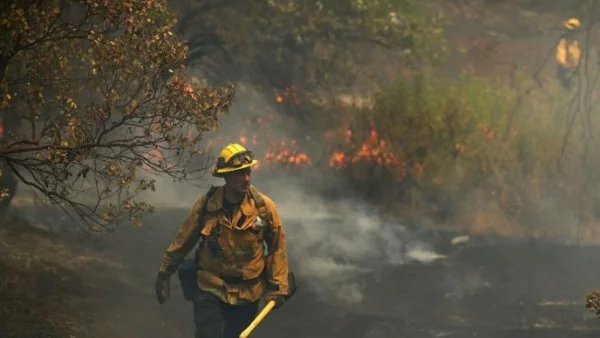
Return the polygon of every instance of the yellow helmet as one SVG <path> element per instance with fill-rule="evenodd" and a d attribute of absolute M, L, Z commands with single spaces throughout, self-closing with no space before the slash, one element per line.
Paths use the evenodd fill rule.
<path fill-rule="evenodd" d="M 573 17 L 563 22 L 564 27 L 569 30 L 573 30 L 578 28 L 582 25 L 581 24 L 580 20 L 574 17 Z"/>
<path fill-rule="evenodd" d="M 247 168 L 254 165 L 259 162 L 253 158 L 253 153 L 237 143 L 231 143 L 224 147 L 221 151 L 216 163 L 211 172 L 213 176 L 219 177 L 223 174 Z"/>

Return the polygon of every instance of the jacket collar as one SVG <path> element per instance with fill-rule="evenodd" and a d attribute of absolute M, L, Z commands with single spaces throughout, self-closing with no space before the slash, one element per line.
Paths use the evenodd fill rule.
<path fill-rule="evenodd" d="M 224 198 L 225 186 L 219 186 L 215 192 L 209 199 L 207 203 L 206 208 L 208 212 L 214 212 L 218 211 L 223 210 L 223 202 Z M 240 208 L 244 214 L 244 215 L 248 216 L 252 214 L 256 209 L 254 200 L 255 199 L 251 198 L 249 191 L 244 197 L 240 205 Z"/>

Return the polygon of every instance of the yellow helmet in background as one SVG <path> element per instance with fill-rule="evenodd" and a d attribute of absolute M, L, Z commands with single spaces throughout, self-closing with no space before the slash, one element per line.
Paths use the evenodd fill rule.
<path fill-rule="evenodd" d="M 219 177 L 223 174 L 247 168 L 254 165 L 259 162 L 253 158 L 253 153 L 237 143 L 231 143 L 224 147 L 221 151 L 216 163 L 211 172 L 213 176 Z"/>
<path fill-rule="evenodd" d="M 563 22 L 564 27 L 569 30 L 573 30 L 578 28 L 582 25 L 581 24 L 580 20 L 574 17 L 573 17 Z"/>

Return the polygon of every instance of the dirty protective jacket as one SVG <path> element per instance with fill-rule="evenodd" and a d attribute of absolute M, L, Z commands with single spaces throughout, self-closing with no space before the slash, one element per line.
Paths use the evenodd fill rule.
<path fill-rule="evenodd" d="M 188 216 L 179 229 L 175 238 L 166 250 L 160 270 L 171 274 L 175 272 L 180 263 L 200 240 L 200 244 L 196 255 L 198 287 L 202 290 L 212 293 L 228 304 L 239 305 L 255 301 L 267 293 L 270 298 L 288 294 L 288 265 L 285 236 L 278 210 L 271 199 L 252 187 L 230 217 L 223 206 L 225 188 L 221 186 L 206 200 L 206 195 L 198 198 Z M 257 219 L 259 212 L 251 191 L 261 195 L 269 219 L 264 219 L 264 227 L 258 227 Z M 268 252 L 267 254 L 263 245 L 263 240 Z"/>

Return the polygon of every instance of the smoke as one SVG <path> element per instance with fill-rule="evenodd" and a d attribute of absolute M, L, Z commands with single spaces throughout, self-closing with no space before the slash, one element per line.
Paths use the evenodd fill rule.
<path fill-rule="evenodd" d="M 464 298 L 480 292 L 484 289 L 492 288 L 491 284 L 480 271 L 474 270 L 468 270 L 461 273 L 446 274 L 443 279 L 443 283 L 447 291 L 446 291 L 443 298 L 460 301 Z"/>
<path fill-rule="evenodd" d="M 265 170 L 261 167 L 253 172 L 253 185 L 273 199 L 280 213 L 286 233 L 289 259 L 293 270 L 306 288 L 323 301 L 347 304 L 355 304 L 363 301 L 365 289 L 371 278 L 387 269 L 394 269 L 408 263 L 427 264 L 443 257 L 435 252 L 425 243 L 417 239 L 402 225 L 392 220 L 379 217 L 374 206 L 352 196 L 351 183 L 331 173 L 325 173 L 315 168 L 304 168 L 273 170 Z M 223 117 L 221 129 L 206 134 L 204 142 L 213 147 L 212 155 L 216 156 L 221 147 L 231 142 L 239 142 L 239 137 L 253 131 L 244 121 L 270 113 L 281 114 L 274 100 L 271 104 L 267 98 L 250 89 L 240 90 L 230 115 Z M 198 196 L 204 193 L 210 184 L 223 184 L 221 180 L 207 175 L 207 180 L 201 183 L 205 188 L 176 183 L 168 179 L 157 180 L 157 192 L 147 198 L 158 207 L 174 207 L 189 208 Z M 258 130 L 264 134 L 275 134 L 283 139 L 292 139 L 294 135 L 303 134 L 296 124 L 289 124 L 289 128 L 279 128 L 275 130 Z M 262 142 L 247 145 L 259 157 L 263 156 L 270 145 Z"/>
<path fill-rule="evenodd" d="M 240 142 L 240 136 L 246 135 L 248 127 L 246 120 L 264 116 L 268 112 L 279 113 L 276 106 L 268 103 L 266 99 L 256 91 L 241 84 L 236 84 L 236 94 L 230 114 L 222 116 L 220 125 L 218 129 L 203 133 L 202 141 L 200 145 L 206 151 L 199 162 L 204 166 L 207 160 L 213 163 L 222 147 L 229 143 Z M 138 196 L 158 207 L 167 208 L 189 208 L 197 198 L 206 192 L 211 185 L 223 185 L 222 179 L 215 178 L 208 171 L 200 181 L 175 182 L 171 177 L 160 176 L 148 177 L 156 180 L 156 192 L 146 192 Z M 260 144 L 248 147 L 260 157 L 267 149 L 267 145 Z M 208 86 L 207 82 L 196 76 L 191 76 L 191 80 L 199 85 Z M 278 133 L 285 137 L 285 131 Z M 192 75 L 199 75 L 192 71 Z"/>
<path fill-rule="evenodd" d="M 377 215 L 374 208 L 365 202 L 355 198 L 325 198 L 310 188 L 314 185 L 302 181 L 307 178 L 296 178 L 287 180 L 279 179 L 264 183 L 262 191 L 273 198 L 281 214 L 288 241 L 289 258 L 295 271 L 315 295 L 321 300 L 334 303 L 355 304 L 363 301 L 365 290 L 374 277 L 389 269 L 396 269 L 403 265 L 411 263 L 427 264 L 444 257 L 431 249 L 429 245 L 415 237 L 407 228 L 393 220 L 385 219 Z"/>

